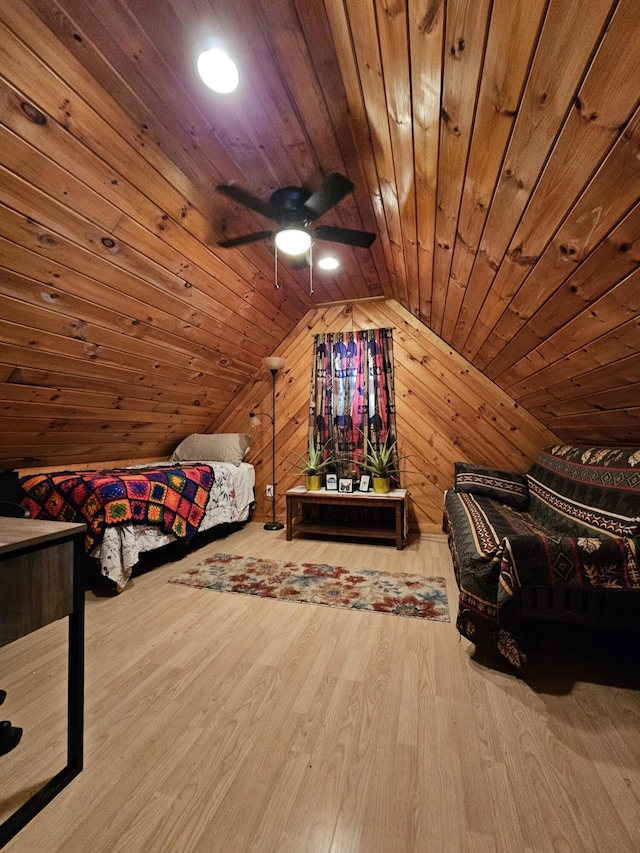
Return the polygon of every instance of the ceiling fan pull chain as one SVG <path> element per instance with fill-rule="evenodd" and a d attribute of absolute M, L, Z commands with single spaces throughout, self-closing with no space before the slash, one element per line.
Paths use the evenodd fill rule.
<path fill-rule="evenodd" d="M 279 291 L 280 287 L 278 281 L 278 250 L 277 246 L 274 240 L 274 289 Z"/>
<path fill-rule="evenodd" d="M 309 248 L 309 293 L 310 297 L 314 293 L 313 288 L 313 243 Z"/>

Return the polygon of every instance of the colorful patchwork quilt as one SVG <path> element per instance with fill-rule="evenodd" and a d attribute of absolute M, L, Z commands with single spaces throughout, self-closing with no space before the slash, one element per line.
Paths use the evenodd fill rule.
<path fill-rule="evenodd" d="M 170 533 L 188 543 L 197 531 L 203 517 L 214 479 L 214 472 L 212 466 L 198 463 L 171 467 L 155 467 L 136 469 L 118 468 L 105 471 L 85 470 L 38 474 L 21 477 L 21 503 L 28 508 L 31 517 L 46 520 L 82 522 L 87 525 L 85 544 L 86 552 L 90 553 L 103 538 L 105 527 L 130 523 L 158 525 L 164 533 Z"/>

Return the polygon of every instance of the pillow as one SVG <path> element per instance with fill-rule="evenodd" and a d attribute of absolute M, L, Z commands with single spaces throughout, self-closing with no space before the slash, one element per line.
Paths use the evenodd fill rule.
<path fill-rule="evenodd" d="M 250 441 L 249 434 L 230 433 L 222 434 L 196 434 L 188 435 L 176 448 L 170 458 L 170 462 L 205 461 L 215 461 L 231 463 L 237 466 L 241 463 L 249 447 Z"/>
<path fill-rule="evenodd" d="M 455 491 L 460 492 L 466 492 L 488 497 L 519 510 L 527 510 L 529 505 L 529 494 L 528 483 L 525 475 L 514 472 L 500 470 L 465 462 L 455 462 Z"/>

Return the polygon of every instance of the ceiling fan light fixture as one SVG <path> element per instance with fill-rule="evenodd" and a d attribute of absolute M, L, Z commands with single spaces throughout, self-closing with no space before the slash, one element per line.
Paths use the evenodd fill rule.
<path fill-rule="evenodd" d="M 220 94 L 228 94 L 236 89 L 239 83 L 239 72 L 236 64 L 222 48 L 212 48 L 201 52 L 197 60 L 197 66 L 198 72 L 204 83 L 214 91 Z"/>
<path fill-rule="evenodd" d="M 278 249 L 284 253 L 290 255 L 295 256 L 303 254 L 308 251 L 311 246 L 312 240 L 311 234 L 307 231 L 303 229 L 294 227 L 284 227 L 277 231 L 275 237 L 275 242 Z"/>
<path fill-rule="evenodd" d="M 337 269 L 340 265 L 339 260 L 335 256 L 331 255 L 326 255 L 318 260 L 318 267 L 323 270 L 328 271 Z"/>

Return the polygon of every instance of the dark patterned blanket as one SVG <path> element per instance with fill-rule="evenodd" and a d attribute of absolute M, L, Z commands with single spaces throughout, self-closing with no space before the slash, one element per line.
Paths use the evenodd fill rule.
<path fill-rule="evenodd" d="M 581 536 L 571 536 L 545 528 L 529 514 L 515 510 L 487 497 L 451 491 L 447 492 L 445 500 L 445 525 L 460 593 L 457 626 L 460 633 L 480 648 L 495 649 L 517 668 L 523 668 L 527 658 L 522 645 L 519 603 L 519 593 L 524 587 L 557 585 L 615 589 L 640 589 L 640 571 L 638 565 L 639 537 L 621 537 L 598 535 L 592 530 Z"/>
<path fill-rule="evenodd" d="M 161 466 L 140 469 L 118 468 L 103 471 L 91 470 L 67 471 L 26 476 L 19 478 L 22 491 L 21 502 L 29 510 L 31 518 L 85 523 L 87 527 L 85 547 L 88 554 L 102 540 L 106 526 L 130 523 L 158 525 L 162 530 L 188 542 L 196 533 L 203 517 L 214 478 L 213 468 L 205 463 L 167 467 Z"/>
<path fill-rule="evenodd" d="M 640 448 L 573 445 L 559 445 L 542 449 L 526 475 L 500 471 L 469 463 L 456 463 L 456 489 L 446 492 L 444 520 L 460 593 L 457 629 L 478 647 L 493 648 L 520 669 L 526 660 L 521 641 L 520 592 L 527 587 L 572 587 L 614 590 L 637 590 L 640 596 Z"/>

